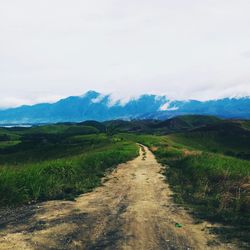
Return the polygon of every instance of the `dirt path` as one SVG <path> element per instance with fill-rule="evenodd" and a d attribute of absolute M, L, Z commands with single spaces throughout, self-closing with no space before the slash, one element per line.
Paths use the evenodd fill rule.
<path fill-rule="evenodd" d="M 117 169 L 109 175 L 103 185 L 92 192 L 81 196 L 74 202 L 58 201 L 45 202 L 35 206 L 31 206 L 6 214 L 0 218 L 0 250 L 10 249 L 12 250 L 19 249 L 105 249 L 146 250 L 157 249 L 233 249 L 228 245 L 219 244 L 215 236 L 209 234 L 205 223 L 195 224 L 186 211 L 174 204 L 171 197 L 172 193 L 165 181 L 165 177 L 162 175 L 163 167 L 157 163 L 153 155 L 146 147 L 142 147 L 139 157 L 125 164 L 119 165 Z M 176 223 L 182 224 L 181 228 L 176 227 Z"/>

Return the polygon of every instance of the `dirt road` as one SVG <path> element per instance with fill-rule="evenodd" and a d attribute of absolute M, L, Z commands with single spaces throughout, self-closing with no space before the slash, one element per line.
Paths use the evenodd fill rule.
<path fill-rule="evenodd" d="M 162 175 L 163 167 L 157 163 L 154 156 L 146 147 L 142 147 L 139 157 L 125 164 L 119 165 L 117 169 L 107 177 L 102 186 L 87 194 L 82 195 L 73 202 L 67 201 L 52 201 L 19 209 L 14 212 L 6 212 L 0 219 L 0 250 L 11 249 L 101 249 L 149 250 L 154 249 L 233 249 L 228 245 L 222 245 L 213 235 L 209 234 L 207 228 L 208 224 L 204 223 L 196 224 L 188 213 L 183 209 L 174 204 L 171 197 L 172 193 L 165 181 L 165 177 Z"/>

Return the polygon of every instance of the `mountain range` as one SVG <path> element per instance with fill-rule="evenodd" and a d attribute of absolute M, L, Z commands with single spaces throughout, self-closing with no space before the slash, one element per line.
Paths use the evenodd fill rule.
<path fill-rule="evenodd" d="M 158 119 L 163 120 L 180 115 L 194 114 L 205 115 L 214 115 L 222 118 L 245 119 L 250 119 L 250 97 L 234 98 L 226 98 L 222 99 L 205 101 L 189 100 L 185 101 L 171 100 L 164 96 L 151 95 L 145 94 L 137 98 L 131 99 L 125 103 L 119 100 L 115 102 L 112 99 L 110 95 L 103 95 L 94 91 L 89 91 L 81 96 L 72 96 L 58 101 L 54 103 L 43 103 L 30 106 L 26 105 L 15 108 L 0 110 L 0 124 L 48 123 L 65 122 L 78 122 L 88 120 L 102 121 L 120 119 L 126 120 L 139 119 Z"/>

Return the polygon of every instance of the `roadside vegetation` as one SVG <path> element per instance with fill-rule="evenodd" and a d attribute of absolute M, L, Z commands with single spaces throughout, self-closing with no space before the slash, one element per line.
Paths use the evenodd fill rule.
<path fill-rule="evenodd" d="M 223 140 L 220 140 L 218 131 L 212 136 L 203 129 L 203 133 L 199 132 L 195 135 L 196 132 L 172 134 L 164 136 L 158 135 L 153 135 L 119 134 L 119 136 L 127 140 L 137 141 L 149 147 L 155 154 L 159 162 L 166 166 L 166 176 L 169 183 L 174 192 L 174 198 L 177 203 L 190 209 L 197 221 L 204 219 L 211 221 L 213 223 L 221 223 L 221 227 L 210 228 L 217 233 L 226 241 L 236 240 L 243 248 L 249 246 L 250 218 L 250 198 L 249 194 L 250 188 L 250 160 L 239 159 L 239 145 L 240 147 L 240 152 L 244 152 L 244 156 L 250 151 L 246 140 L 241 143 L 237 139 L 235 133 L 224 135 L 231 143 L 225 143 L 225 147 L 223 147 Z M 227 155 L 229 150 L 235 153 L 234 157 Z"/>
<path fill-rule="evenodd" d="M 213 229 L 226 240 L 238 240 L 243 247 L 249 244 L 250 234 L 250 138 L 249 121 L 229 120 L 223 120 L 209 116 L 181 116 L 164 121 L 149 120 L 139 121 L 111 121 L 102 123 L 91 121 L 75 124 L 68 123 L 27 128 L 12 128 L 8 129 L 0 128 L 0 207 L 53 199 L 72 199 L 77 195 L 91 190 L 101 184 L 101 179 L 109 169 L 138 155 L 138 149 L 137 142 L 148 146 L 160 162 L 166 166 L 166 177 L 175 194 L 174 197 L 175 201 L 191 210 L 197 220 L 204 219 L 214 222 L 221 223 L 221 227 Z"/>
<path fill-rule="evenodd" d="M 72 199 L 78 194 L 90 191 L 101 183 L 101 179 L 105 174 L 105 172 L 119 164 L 135 157 L 138 153 L 138 148 L 135 143 L 128 142 L 115 139 L 103 133 L 96 128 L 67 125 L 54 125 L 43 127 L 37 127 L 29 129 L 21 129 L 5 130 L 19 141 L 10 146 L 11 142 L 10 138 L 4 138 L 5 146 L 0 147 L 0 206 L 8 206 L 47 200 L 54 199 Z"/>
<path fill-rule="evenodd" d="M 243 159 L 250 160 L 250 131 L 245 128 L 245 123 L 241 124 L 242 123 L 226 121 L 215 125 L 205 127 L 197 128 L 193 130 L 183 133 L 173 134 L 169 136 L 172 140 L 187 147 L 191 147 L 200 150 L 210 152 L 219 153 L 230 156 Z"/>

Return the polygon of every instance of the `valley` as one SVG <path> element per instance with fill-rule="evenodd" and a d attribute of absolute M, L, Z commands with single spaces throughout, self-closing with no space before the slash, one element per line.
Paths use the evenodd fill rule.
<path fill-rule="evenodd" d="M 249 213 L 250 139 L 249 120 L 225 120 L 210 116 L 201 116 L 191 115 L 175 117 L 164 121 L 154 120 L 135 120 L 129 121 L 117 120 L 104 122 L 88 121 L 77 123 L 62 123 L 28 127 L 0 128 L 0 249 L 182 249 L 247 249 L 249 245 Z"/>
<path fill-rule="evenodd" d="M 250 0 L 231 1 L 139 0 L 118 1 L 110 0 L 74 0 L 32 1 L 0 0 L 0 227 L 0 250 L 250 250 L 250 28 Z"/>
<path fill-rule="evenodd" d="M 196 224 L 192 218 L 182 207 L 175 204 L 172 200 L 172 192 L 164 181 L 164 168 L 157 163 L 152 153 L 145 146 L 140 146 L 140 156 L 134 160 L 118 166 L 115 171 L 105 177 L 102 186 L 89 193 L 80 196 L 74 201 L 55 201 L 40 203 L 31 208 L 31 212 L 27 215 L 22 210 L 6 219 L 5 224 L 0 232 L 0 249 L 74 249 L 199 249 L 235 249 L 232 245 L 221 243 L 216 236 L 208 232 L 212 225 L 207 222 Z"/>

